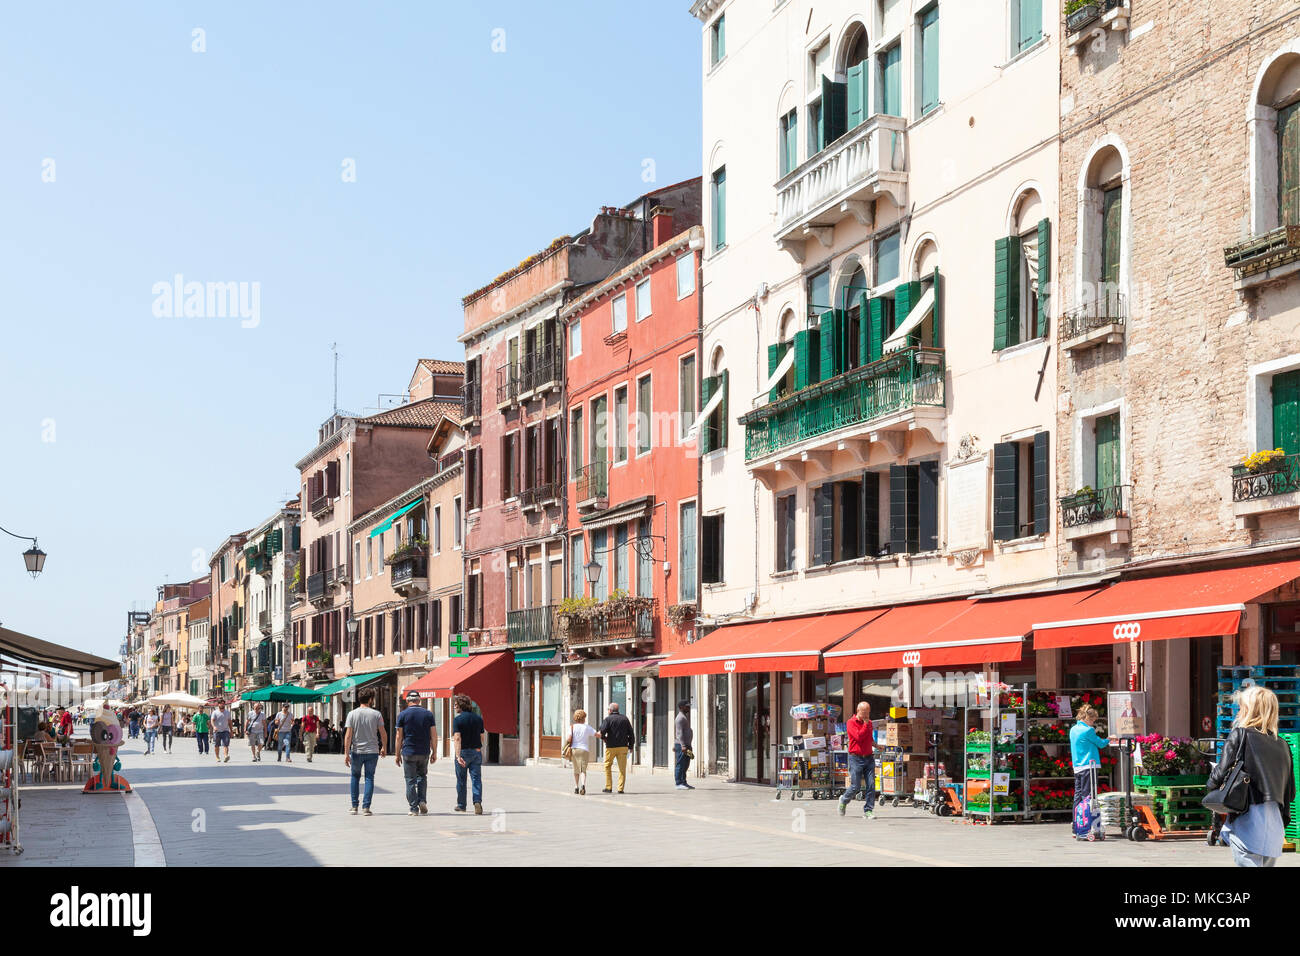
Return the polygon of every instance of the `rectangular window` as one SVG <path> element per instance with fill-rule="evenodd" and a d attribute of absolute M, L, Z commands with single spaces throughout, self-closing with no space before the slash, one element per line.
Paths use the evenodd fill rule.
<path fill-rule="evenodd" d="M 780 119 L 780 175 L 785 176 L 798 166 L 797 111 L 793 109 Z"/>
<path fill-rule="evenodd" d="M 1118 285 L 1120 277 L 1120 262 L 1122 203 L 1122 186 L 1117 186 L 1103 191 L 1102 206 L 1101 262 L 1102 269 L 1101 282 L 1113 287 Z"/>
<path fill-rule="evenodd" d="M 726 56 L 725 41 L 725 14 L 718 17 L 712 26 L 710 32 L 710 47 L 711 65 L 716 65 Z"/>
<path fill-rule="evenodd" d="M 795 491 L 778 496 L 775 500 L 775 517 L 776 561 L 775 568 L 777 572 L 794 570 L 796 557 L 795 552 L 796 537 L 795 533 L 796 507 L 797 496 Z"/>
<path fill-rule="evenodd" d="M 617 333 L 626 331 L 627 325 L 627 299 L 625 293 L 614 298 L 612 302 L 612 333 Z"/>
<path fill-rule="evenodd" d="M 651 449 L 652 405 L 652 380 L 650 375 L 646 375 L 638 379 L 637 386 L 636 429 L 637 435 L 637 456 L 648 453 Z"/>
<path fill-rule="evenodd" d="M 373 576 L 373 539 L 368 538 L 366 544 L 366 575 L 368 579 Z"/>
<path fill-rule="evenodd" d="M 641 518 L 638 522 L 637 534 L 638 538 L 638 546 L 635 550 L 637 555 L 637 597 L 653 597 L 653 575 L 654 557 L 650 546 L 654 541 L 648 537 L 651 533 L 649 519 Z"/>
<path fill-rule="evenodd" d="M 582 534 L 578 534 L 571 538 L 570 545 L 570 592 L 569 597 L 583 597 L 585 590 L 584 544 Z"/>
<path fill-rule="evenodd" d="M 901 44 L 896 43 L 879 55 L 878 112 L 891 116 L 901 116 Z"/>
<path fill-rule="evenodd" d="M 896 231 L 877 241 L 876 250 L 876 271 L 875 284 L 880 285 L 897 279 L 900 274 L 900 233 Z"/>
<path fill-rule="evenodd" d="M 682 358 L 679 363 L 679 437 L 684 439 L 693 423 L 696 415 L 696 386 L 695 355 L 691 354 Z"/>
<path fill-rule="evenodd" d="M 823 107 L 821 99 L 809 104 L 807 108 L 808 124 L 808 144 L 807 149 L 810 157 L 815 155 L 825 147 L 822 139 L 824 134 Z"/>
<path fill-rule="evenodd" d="M 934 4 L 919 16 L 920 35 L 919 48 L 921 65 L 920 74 L 919 116 L 925 116 L 939 106 L 939 14 L 938 5 Z"/>
<path fill-rule="evenodd" d="M 463 541 L 463 526 L 462 503 L 462 499 L 458 496 L 453 499 L 453 548 L 461 548 Z"/>
<path fill-rule="evenodd" d="M 598 601 L 604 601 L 609 597 L 610 579 L 610 550 L 608 546 L 608 536 L 607 529 L 601 529 L 591 531 L 591 544 L 592 558 L 601 568 L 601 572 L 597 580 L 592 587 L 592 598 Z"/>
<path fill-rule="evenodd" d="M 688 252 L 675 259 L 676 271 L 677 298 L 680 300 L 693 293 L 695 288 L 695 275 L 694 252 Z"/>
<path fill-rule="evenodd" d="M 1098 491 L 1115 487 L 1121 484 L 1121 447 L 1120 414 L 1117 412 L 1097 418 L 1094 423 L 1094 463 L 1095 487 Z"/>
<path fill-rule="evenodd" d="M 1021 441 L 996 443 L 994 449 L 994 539 L 1001 541 L 1044 534 L 1049 530 L 1051 502 L 1050 498 L 1048 450 L 1048 433 L 1043 432 Z"/>
<path fill-rule="evenodd" d="M 826 269 L 814 274 L 807 279 L 807 289 L 809 319 L 817 319 L 825 312 L 831 309 L 830 270 Z"/>
<path fill-rule="evenodd" d="M 621 386 L 615 390 L 615 418 L 614 422 L 615 436 L 615 463 L 627 462 L 628 454 L 628 386 Z"/>
<path fill-rule="evenodd" d="M 651 290 L 650 279 L 646 278 L 635 285 L 636 313 L 636 322 L 642 321 L 651 314 Z"/>
<path fill-rule="evenodd" d="M 441 546 L 441 505 L 433 507 L 433 524 L 431 545 L 433 554 L 440 554 Z"/>
<path fill-rule="evenodd" d="M 724 166 L 713 172 L 711 185 L 712 203 L 713 250 L 721 250 L 726 244 L 726 170 Z"/>
<path fill-rule="evenodd" d="M 682 603 L 694 602 L 697 598 L 697 588 L 696 541 L 697 535 L 696 502 L 687 502 L 680 505 L 679 522 L 679 596 Z"/>
<path fill-rule="evenodd" d="M 724 515 L 709 515 L 702 518 L 701 525 L 701 540 L 700 553 L 701 581 L 705 584 L 721 583 L 725 580 L 723 555 L 724 539 Z"/>
<path fill-rule="evenodd" d="M 572 359 L 580 356 L 582 351 L 581 328 L 581 318 L 574 318 L 569 325 L 569 348 L 568 357 Z"/>
<path fill-rule="evenodd" d="M 583 412 L 581 406 L 571 409 L 570 436 L 569 446 L 572 464 L 571 477 L 576 480 L 581 474 L 584 458 L 583 451 L 584 447 Z"/>
<path fill-rule="evenodd" d="M 607 399 L 604 395 L 591 401 L 591 422 L 589 439 L 590 458 L 593 465 L 598 463 L 602 466 L 607 463 L 608 436 Z"/>
<path fill-rule="evenodd" d="M 1013 42 L 1011 51 L 1013 55 L 1023 52 L 1039 42 L 1042 37 L 1042 0 L 1012 0 L 1010 5 L 1011 9 Z"/>
<path fill-rule="evenodd" d="M 1282 108 L 1277 111 L 1278 189 L 1278 225 L 1283 226 L 1300 224 L 1300 102 Z"/>
<path fill-rule="evenodd" d="M 354 576 L 354 580 L 357 581 L 361 580 L 361 544 L 358 540 L 355 544 L 355 555 Z"/>
<path fill-rule="evenodd" d="M 628 593 L 629 584 L 628 555 L 628 536 L 626 524 L 619 524 L 615 530 L 615 540 L 613 552 L 613 578 L 616 590 L 625 594 Z"/>
<path fill-rule="evenodd" d="M 1272 448 L 1281 449 L 1287 455 L 1300 454 L 1300 371 L 1290 371 L 1276 374 L 1272 377 L 1270 387 L 1272 410 Z"/>
<path fill-rule="evenodd" d="M 501 437 L 501 494 L 503 501 L 515 497 L 518 493 L 519 449 L 519 435 L 517 431 Z"/>

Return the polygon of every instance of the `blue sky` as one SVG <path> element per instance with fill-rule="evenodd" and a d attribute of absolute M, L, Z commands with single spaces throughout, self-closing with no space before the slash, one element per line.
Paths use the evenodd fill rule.
<path fill-rule="evenodd" d="M 25 543 L 0 536 L 0 624 L 113 657 L 133 602 L 152 602 L 156 584 L 195 577 L 194 556 L 269 515 L 298 485 L 293 463 L 313 445 L 316 427 L 332 410 L 332 341 L 341 355 L 339 405 L 360 412 L 405 387 L 418 357 L 461 358 L 459 298 L 562 234 L 584 229 L 601 205 L 624 203 L 653 187 L 642 181 L 643 160 L 652 159 L 659 186 L 700 174 L 700 30 L 683 0 L 638 4 L 578 0 L 556 3 L 153 2 L 7 5 L 0 21 L 0 449 L 0 527 L 37 537 L 50 559 L 36 582 L 21 569 Z M 259 319 L 155 316 L 153 286 L 180 273 L 191 281 L 260 283 Z M 342 181 L 346 160 L 355 162 L 355 182 Z"/>

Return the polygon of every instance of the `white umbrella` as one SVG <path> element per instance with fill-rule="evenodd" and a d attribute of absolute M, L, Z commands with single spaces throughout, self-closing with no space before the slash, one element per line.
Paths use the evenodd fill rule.
<path fill-rule="evenodd" d="M 204 699 L 183 692 L 178 691 L 149 698 L 148 703 L 153 706 L 169 705 L 175 708 L 195 710 L 209 706 L 208 702 Z"/>

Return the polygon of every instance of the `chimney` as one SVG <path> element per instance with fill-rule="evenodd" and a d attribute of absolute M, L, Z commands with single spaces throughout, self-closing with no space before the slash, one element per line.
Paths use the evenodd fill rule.
<path fill-rule="evenodd" d="M 657 247 L 669 241 L 673 235 L 673 211 L 671 207 L 657 205 L 651 209 L 652 229 L 652 246 Z"/>

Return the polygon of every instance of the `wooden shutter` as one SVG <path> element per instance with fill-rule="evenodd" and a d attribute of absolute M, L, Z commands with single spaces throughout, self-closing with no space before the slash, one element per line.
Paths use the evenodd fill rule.
<path fill-rule="evenodd" d="M 858 63 L 848 68 L 847 73 L 846 105 L 847 113 L 847 130 L 853 130 L 864 122 L 868 113 L 866 101 L 867 87 L 866 77 L 867 77 L 866 63 Z"/>
<path fill-rule="evenodd" d="M 292 545 L 291 550 L 298 551 L 301 549 L 301 535 L 299 526 L 295 525 L 292 529 L 292 538 L 291 536 Z"/>
<path fill-rule="evenodd" d="M 714 173 L 713 178 L 712 198 L 713 202 L 713 215 L 712 222 L 714 230 L 714 248 L 719 249 L 726 245 L 726 179 L 725 166 Z"/>
<path fill-rule="evenodd" d="M 807 331 L 799 331 L 795 333 L 793 346 L 795 353 L 794 365 L 795 369 L 795 391 L 801 390 L 810 384 L 809 373 L 809 344 Z"/>
<path fill-rule="evenodd" d="M 825 381 L 833 377 L 837 374 L 835 367 L 835 353 L 837 314 L 833 311 L 827 311 L 820 316 L 820 380 Z"/>
<path fill-rule="evenodd" d="M 1300 225 L 1300 103 L 1295 103 L 1278 111 L 1277 122 L 1279 167 L 1278 171 L 1279 225 Z"/>
<path fill-rule="evenodd" d="M 1101 282 L 1111 284 L 1118 284 L 1120 275 L 1121 223 L 1122 219 L 1122 187 L 1116 187 L 1104 191 L 1102 209 L 1102 269 Z"/>
<path fill-rule="evenodd" d="M 827 481 L 815 490 L 815 523 L 816 537 L 815 544 L 816 564 L 823 565 L 833 563 L 833 496 L 834 484 Z"/>
<path fill-rule="evenodd" d="M 939 13 L 937 3 L 922 15 L 921 32 L 921 49 L 922 65 L 921 88 L 921 114 L 925 115 L 938 106 L 939 100 Z"/>
<path fill-rule="evenodd" d="M 1118 486 L 1120 477 L 1120 451 L 1119 412 L 1095 419 L 1095 488 L 1098 490 Z"/>
<path fill-rule="evenodd" d="M 995 351 L 1017 344 L 1019 327 L 1019 284 L 1020 241 L 1018 237 L 1013 236 L 995 240 L 994 288 L 995 321 L 994 344 Z"/>
<path fill-rule="evenodd" d="M 860 537 L 863 551 L 866 556 L 876 556 L 880 550 L 880 523 L 879 472 L 865 471 L 862 477 L 861 529 Z"/>
<path fill-rule="evenodd" d="M 1016 52 L 1022 52 L 1037 43 L 1042 38 L 1042 0 L 1019 0 L 1018 48 Z"/>
<path fill-rule="evenodd" d="M 1035 337 L 1043 337 L 1047 335 L 1050 312 L 1050 296 L 1052 269 L 1051 224 L 1049 219 L 1045 218 L 1039 221 L 1037 230 L 1038 244 L 1038 306 Z"/>
<path fill-rule="evenodd" d="M 839 548 L 838 560 L 846 560 L 863 557 L 861 519 L 862 495 L 860 483 L 854 481 L 842 481 L 836 483 L 837 504 L 839 512 L 838 518 Z"/>
<path fill-rule="evenodd" d="M 1018 537 L 1019 458 L 1017 445 L 1012 442 L 994 444 L 994 491 L 993 495 L 994 513 L 994 539 L 1000 541 L 1011 540 Z"/>
<path fill-rule="evenodd" d="M 782 348 L 780 344 L 772 344 L 767 347 L 767 375 L 770 380 L 782 358 Z M 769 401 L 776 401 L 778 396 L 779 386 L 774 386 L 769 393 Z"/>
<path fill-rule="evenodd" d="M 716 583 L 719 579 L 716 572 L 718 558 L 716 538 L 714 532 L 718 518 L 714 516 L 707 516 L 702 519 L 701 560 L 701 583 Z"/>
<path fill-rule="evenodd" d="M 917 469 L 915 465 L 890 465 L 890 549 L 892 554 L 913 553 L 917 550 Z"/>
<path fill-rule="evenodd" d="M 825 148 L 846 133 L 847 111 L 847 84 L 834 82 L 823 75 L 822 80 L 822 120 L 824 137 L 821 146 Z"/>
<path fill-rule="evenodd" d="M 339 490 L 339 462 L 336 460 L 328 463 L 325 474 L 325 492 L 328 497 L 333 498 L 338 496 Z"/>
<path fill-rule="evenodd" d="M 1049 432 L 1039 432 L 1034 435 L 1033 444 L 1033 533 L 1037 535 L 1047 534 L 1050 526 L 1051 496 L 1049 449 Z"/>
<path fill-rule="evenodd" d="M 938 549 L 938 461 L 927 460 L 919 462 L 916 467 L 917 477 L 917 548 L 921 551 L 932 551 Z"/>
<path fill-rule="evenodd" d="M 1288 455 L 1300 453 L 1300 371 L 1293 371 L 1275 375 L 1272 381 L 1273 439 L 1273 448 L 1280 448 Z"/>
<path fill-rule="evenodd" d="M 792 494 L 777 501 L 783 505 L 783 512 L 781 518 L 784 524 L 784 541 L 783 564 L 782 570 L 790 570 L 794 568 L 795 562 L 796 521 L 795 494 Z"/>
<path fill-rule="evenodd" d="M 866 361 L 871 362 L 879 360 L 883 353 L 883 344 L 885 336 L 883 300 L 880 296 L 869 300 L 869 317 L 868 324 L 869 348 Z"/>

